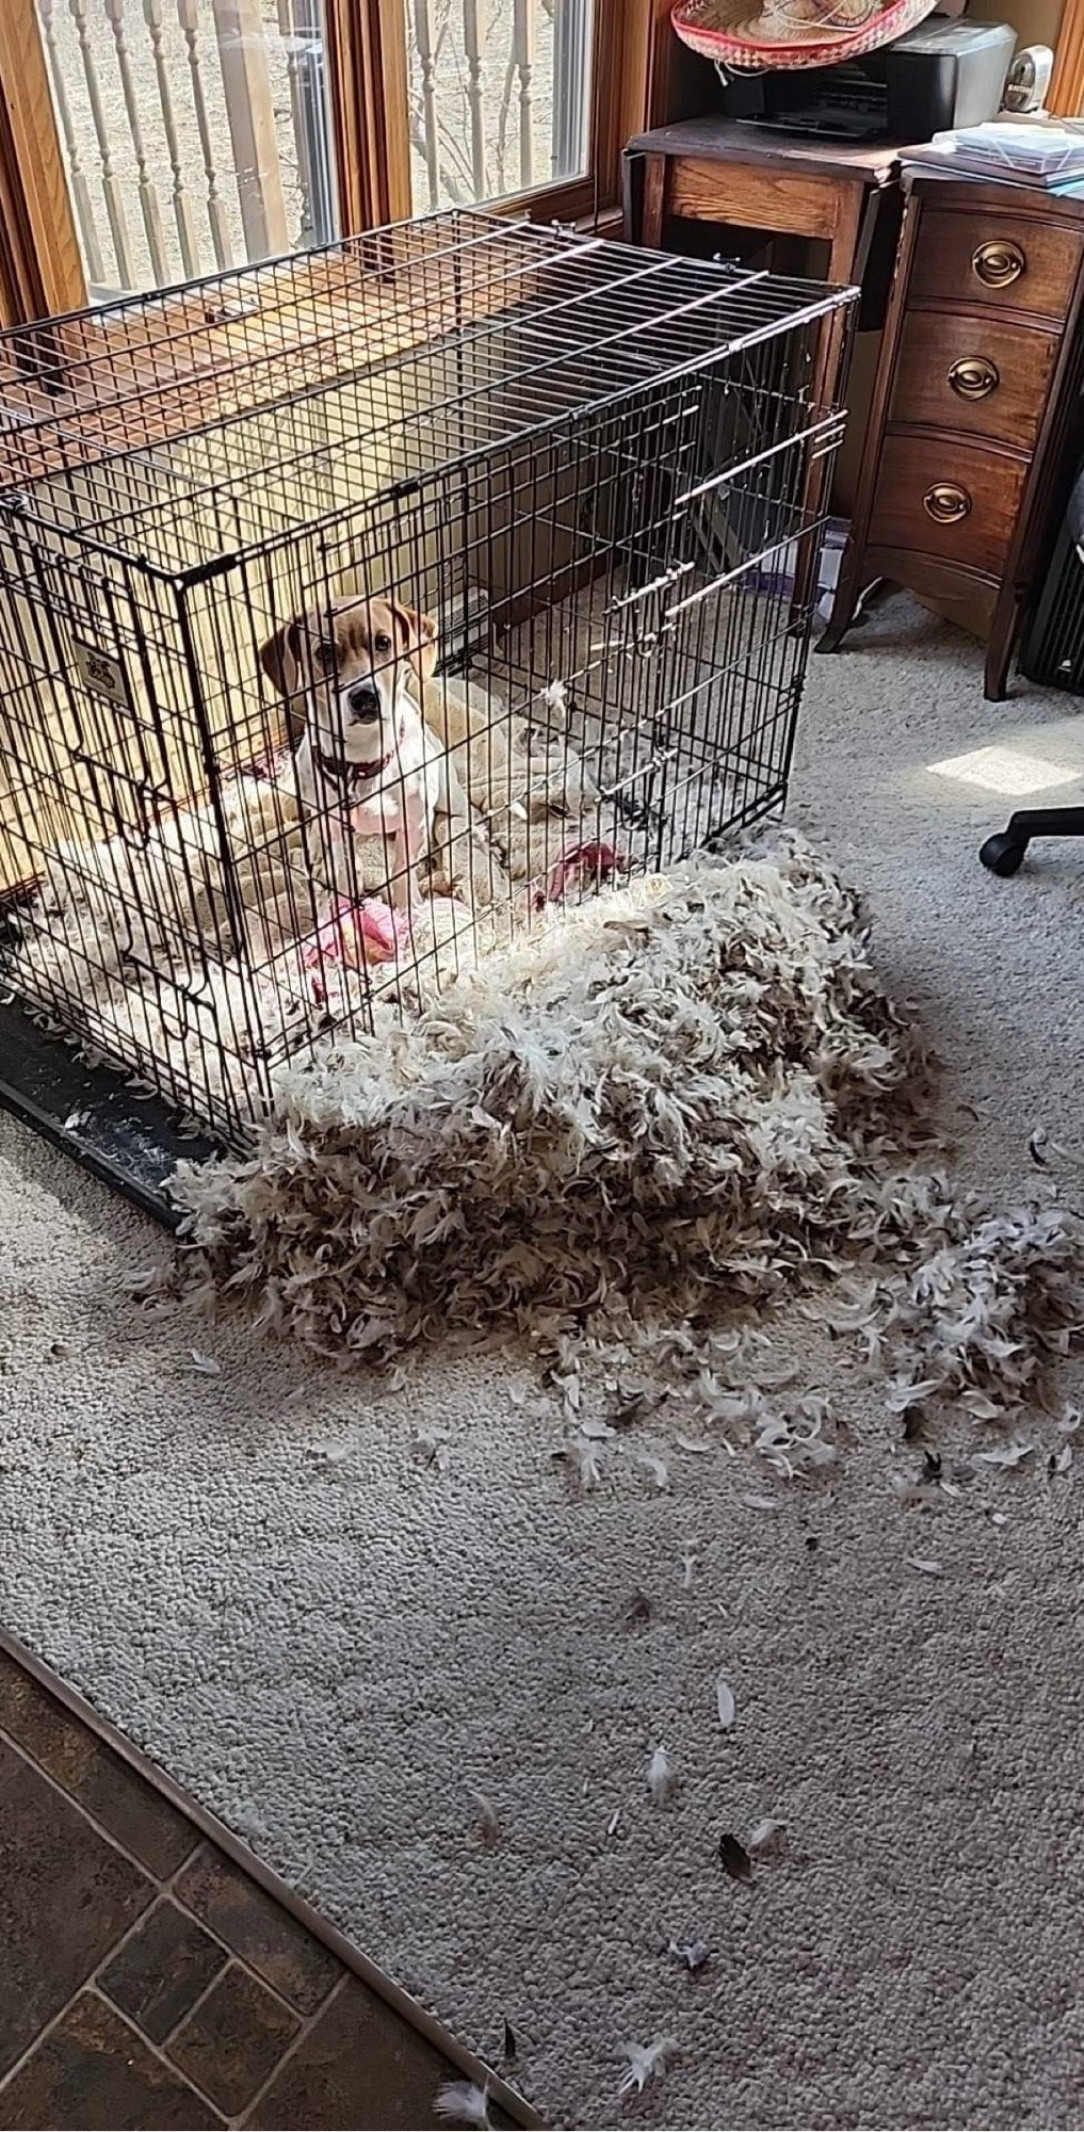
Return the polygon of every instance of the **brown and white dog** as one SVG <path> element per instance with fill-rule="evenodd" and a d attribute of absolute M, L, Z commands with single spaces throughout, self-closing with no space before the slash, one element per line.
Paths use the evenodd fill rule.
<path fill-rule="evenodd" d="M 451 872 L 450 857 L 468 834 L 468 807 L 448 754 L 422 716 L 417 702 L 436 665 L 437 623 L 387 596 L 346 595 L 292 618 L 260 648 L 261 664 L 286 701 L 300 802 L 318 828 L 331 887 L 351 894 L 359 886 L 385 894 L 398 909 L 407 910 L 417 892 L 417 869 L 424 857 L 433 856 L 438 872 Z M 381 879 L 360 882 L 347 854 L 348 831 L 358 849 L 371 838 L 382 853 Z M 416 695 L 406 686 L 412 671 L 416 679 Z"/>

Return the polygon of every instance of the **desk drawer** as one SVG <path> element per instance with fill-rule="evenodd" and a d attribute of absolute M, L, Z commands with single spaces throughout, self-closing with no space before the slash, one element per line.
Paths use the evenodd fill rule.
<path fill-rule="evenodd" d="M 1028 468 L 1027 460 L 948 438 L 923 438 L 906 431 L 885 436 L 868 539 L 870 545 L 913 550 L 993 576 L 1000 576 L 1017 519 Z"/>
<path fill-rule="evenodd" d="M 978 316 L 915 310 L 904 321 L 889 415 L 892 424 L 911 423 L 1000 440 L 1028 451 L 1035 445 L 1059 343 L 1057 335 Z"/>
<path fill-rule="evenodd" d="M 910 284 L 911 298 L 939 298 L 955 303 L 1025 311 L 1063 320 L 1081 256 L 1082 238 L 1067 228 L 979 209 L 973 214 L 926 208 L 923 212 Z"/>

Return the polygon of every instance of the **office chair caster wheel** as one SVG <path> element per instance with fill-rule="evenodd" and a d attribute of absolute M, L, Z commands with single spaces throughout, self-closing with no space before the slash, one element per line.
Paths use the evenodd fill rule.
<path fill-rule="evenodd" d="M 981 847 L 979 855 L 981 862 L 988 870 L 1001 877 L 1010 877 L 1018 871 L 1026 854 L 1027 844 L 1016 841 L 1007 833 L 998 833 L 988 838 Z"/>

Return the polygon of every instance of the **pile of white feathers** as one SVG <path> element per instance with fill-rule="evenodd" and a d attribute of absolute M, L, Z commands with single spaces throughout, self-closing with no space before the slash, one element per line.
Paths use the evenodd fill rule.
<path fill-rule="evenodd" d="M 792 1407 L 753 1377 L 750 1349 L 776 1306 L 802 1307 L 857 1348 L 897 1417 L 949 1400 L 979 1421 L 1006 1418 L 1048 1392 L 1049 1368 L 1084 1321 L 1081 1225 L 1057 1204 L 1000 1214 L 958 1198 L 931 1162 L 926 1065 L 908 1023 L 877 984 L 857 899 L 798 842 L 724 862 L 704 859 L 553 914 L 529 937 L 483 960 L 408 1026 L 328 1049 L 311 1064 L 282 1071 L 275 1110 L 251 1156 L 182 1167 L 175 1184 L 189 1269 L 208 1297 L 242 1300 L 258 1322 L 343 1363 L 358 1355 L 383 1365 L 424 1337 L 476 1342 L 542 1327 L 606 1329 L 694 1396 L 707 1415 L 787 1472 L 832 1457 L 822 1404 L 808 1398 Z M 583 1441 L 580 1477 L 589 1485 L 595 1449 Z"/>

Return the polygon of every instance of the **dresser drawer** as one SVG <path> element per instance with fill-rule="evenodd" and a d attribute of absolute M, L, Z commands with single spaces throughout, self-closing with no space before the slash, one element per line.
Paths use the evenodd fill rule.
<path fill-rule="evenodd" d="M 1028 469 L 1027 461 L 954 439 L 924 438 L 905 432 L 885 436 L 868 539 L 870 545 L 916 551 L 994 576 L 1000 575 L 1015 526 Z"/>
<path fill-rule="evenodd" d="M 911 297 L 1027 311 L 1060 320 L 1064 317 L 1081 254 L 1082 238 L 1069 229 L 987 210 L 968 214 L 928 208 L 923 213 L 910 284 Z"/>
<path fill-rule="evenodd" d="M 911 311 L 904 320 L 888 420 L 894 424 L 911 423 L 1000 440 L 1030 451 L 1036 441 L 1059 343 L 1056 335 L 983 317 L 928 311 Z"/>

